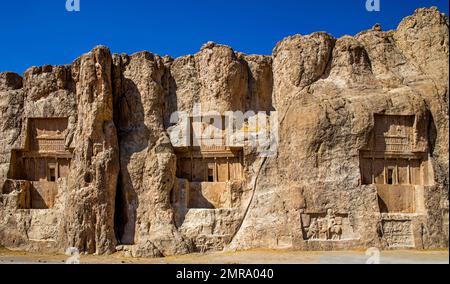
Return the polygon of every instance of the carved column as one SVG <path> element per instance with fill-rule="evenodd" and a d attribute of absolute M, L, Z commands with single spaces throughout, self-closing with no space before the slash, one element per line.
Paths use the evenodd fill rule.
<path fill-rule="evenodd" d="M 231 180 L 230 175 L 230 168 L 229 159 L 230 158 L 226 157 L 227 165 L 227 180 L 229 181 Z"/>
<path fill-rule="evenodd" d="M 411 174 L 410 170 L 411 172 L 410 168 L 411 160 L 412 159 L 408 158 L 407 173 L 407 182 L 410 186 L 411 182 Z"/>
<path fill-rule="evenodd" d="M 56 181 L 60 176 L 59 171 L 59 159 L 56 157 L 55 156 L 56 162 L 55 177 Z"/>
<path fill-rule="evenodd" d="M 34 165 L 34 174 L 33 181 L 37 181 L 37 166 L 36 159 L 37 158 L 33 157 Z"/>
<path fill-rule="evenodd" d="M 372 184 L 375 184 L 375 178 L 374 171 L 375 163 L 375 159 L 372 153 L 372 157 L 371 170 L 371 174 Z"/>
<path fill-rule="evenodd" d="M 399 161 L 397 157 L 396 161 L 395 170 L 395 181 L 394 179 L 393 184 L 399 184 L 399 172 L 398 165 Z"/>
<path fill-rule="evenodd" d="M 217 159 L 218 158 L 214 157 L 214 165 L 213 180 L 214 182 L 218 182 L 218 174 Z"/>
<path fill-rule="evenodd" d="M 190 153 L 190 181 L 193 181 L 193 155 L 191 150 Z"/>

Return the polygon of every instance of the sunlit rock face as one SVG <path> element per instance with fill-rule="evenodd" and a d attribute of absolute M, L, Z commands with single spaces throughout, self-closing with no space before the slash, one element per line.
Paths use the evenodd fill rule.
<path fill-rule="evenodd" d="M 146 52 L 131 55 L 110 53 L 108 48 L 100 46 L 65 66 L 30 67 L 22 76 L 9 72 L 0 74 L 0 246 L 31 251 L 62 252 L 72 246 L 85 253 L 109 254 L 118 251 L 137 257 L 166 256 L 213 250 L 239 250 L 257 248 L 324 250 L 374 247 L 427 249 L 448 247 L 448 122 L 449 68 L 448 19 L 435 8 L 420 9 L 402 21 L 396 30 L 384 31 L 378 26 L 358 34 L 337 39 L 326 33 L 290 36 L 278 43 L 271 56 L 245 55 L 225 46 L 209 42 L 196 54 L 173 59 Z M 228 111 L 247 113 L 245 121 L 237 127 L 244 133 L 263 133 L 264 127 L 250 124 L 259 114 L 272 122 L 269 133 L 276 134 L 275 150 L 268 154 L 250 143 L 252 135 L 240 137 L 239 143 L 230 145 L 226 137 Z M 177 131 L 211 129 L 220 135 L 215 140 L 220 145 L 210 145 L 200 136 L 200 144 L 178 143 Z M 217 116 L 213 119 L 201 115 L 212 112 Z M 182 121 L 174 112 L 185 115 Z"/>

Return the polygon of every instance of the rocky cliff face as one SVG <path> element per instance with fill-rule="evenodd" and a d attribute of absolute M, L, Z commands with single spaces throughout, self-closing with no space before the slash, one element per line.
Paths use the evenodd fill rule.
<path fill-rule="evenodd" d="M 418 10 L 401 22 L 397 30 L 384 32 L 377 28 L 337 39 L 325 33 L 291 36 L 278 43 L 271 56 L 246 55 L 234 51 L 229 47 L 207 42 L 197 54 L 174 59 L 145 52 L 128 55 L 111 54 L 106 47 L 98 47 L 66 66 L 31 67 L 21 76 L 11 73 L 0 73 L 0 245 L 11 248 L 44 251 L 62 251 L 71 246 L 84 252 L 103 254 L 121 250 L 134 256 L 165 256 L 214 249 L 284 248 L 315 249 L 359 248 L 373 246 L 431 248 L 448 247 L 448 130 L 449 63 L 448 20 L 436 8 Z M 277 111 L 279 127 L 278 151 L 275 156 L 265 157 L 246 147 L 226 158 L 228 181 L 223 183 L 211 173 L 210 185 L 199 185 L 178 173 L 182 164 L 180 149 L 172 145 L 169 135 L 171 113 L 182 110 L 190 114 L 196 103 L 201 103 L 202 111 L 265 111 Z M 230 180 L 234 170 L 230 165 L 231 161 L 243 169 L 237 181 Z M 213 158 L 216 164 L 213 173 L 220 172 L 219 160 L 224 158 L 223 153 L 217 152 Z M 57 120 L 67 126 L 61 130 L 52 124 Z M 37 199 L 52 205 L 39 208 Z M 207 206 L 198 206 L 204 199 L 212 203 Z"/>

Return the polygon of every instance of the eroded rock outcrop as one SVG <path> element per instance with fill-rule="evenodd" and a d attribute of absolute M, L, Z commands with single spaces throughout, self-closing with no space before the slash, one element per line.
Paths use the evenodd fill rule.
<path fill-rule="evenodd" d="M 119 70 L 122 75 L 120 89 L 115 91 L 120 95 L 117 101 L 119 139 L 120 143 L 120 161 L 121 167 L 119 183 L 121 197 L 118 210 L 123 210 L 117 215 L 118 233 L 121 243 L 133 245 L 132 252 L 133 256 L 159 256 L 188 253 L 189 248 L 178 231 L 173 221 L 173 213 L 170 205 L 169 196 L 175 182 L 176 158 L 164 127 L 164 115 L 165 87 L 167 83 L 167 70 L 161 57 L 146 52 L 142 52 L 129 56 L 115 56 L 115 68 Z"/>
<path fill-rule="evenodd" d="M 72 64 L 72 74 L 75 84 L 77 103 L 77 122 L 73 138 L 75 145 L 68 178 L 67 191 L 64 203 L 64 216 L 60 239 L 66 240 L 66 247 L 76 247 L 84 252 L 101 254 L 114 252 L 116 244 L 114 229 L 115 200 L 119 167 L 119 154 L 117 132 L 113 120 L 113 99 L 111 75 L 112 71 L 112 60 L 109 50 L 103 47 L 98 47 L 91 52 L 83 56 Z"/>
<path fill-rule="evenodd" d="M 402 21 L 397 30 L 383 31 L 379 25 L 358 34 L 337 39 L 324 32 L 287 37 L 274 48 L 272 56 L 245 55 L 225 46 L 209 42 L 196 54 L 174 59 L 144 52 L 128 55 L 111 54 L 106 47 L 98 47 L 66 66 L 31 67 L 22 77 L 13 73 L 0 73 L 0 244 L 10 248 L 43 251 L 62 251 L 73 246 L 84 252 L 106 254 L 119 250 L 136 257 L 177 255 L 196 251 L 265 248 L 326 249 L 378 247 L 383 248 L 433 248 L 448 247 L 448 89 L 448 19 L 435 8 L 420 9 Z M 192 109 L 199 103 L 203 112 L 217 111 L 226 122 L 225 111 L 262 112 L 265 120 L 275 110 L 278 115 L 278 147 L 275 154 L 261 156 L 261 148 L 252 148 L 247 136 L 238 145 L 179 145 L 170 140 L 183 121 L 170 121 L 174 111 L 186 112 L 189 128 L 193 128 L 198 118 Z M 261 131 L 261 125 L 252 126 L 249 121 L 257 116 L 250 114 L 240 127 L 244 133 Z M 207 130 L 215 119 L 198 122 Z"/>

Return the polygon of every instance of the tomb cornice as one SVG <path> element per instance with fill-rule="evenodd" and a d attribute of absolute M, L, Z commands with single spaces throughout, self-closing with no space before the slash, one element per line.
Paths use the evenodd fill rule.
<path fill-rule="evenodd" d="M 426 154 L 426 152 L 397 152 L 377 151 L 365 150 L 361 150 L 361 154 L 363 158 L 388 159 L 423 159 Z"/>

